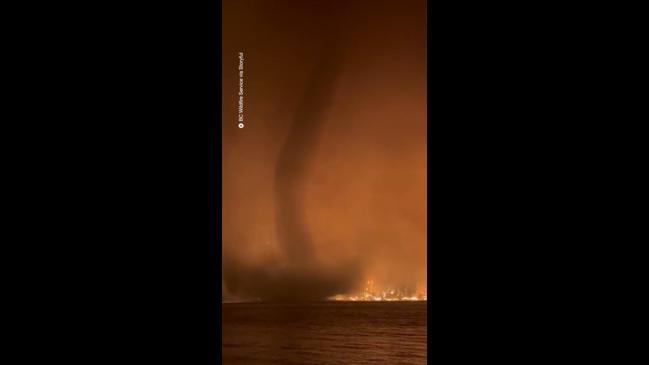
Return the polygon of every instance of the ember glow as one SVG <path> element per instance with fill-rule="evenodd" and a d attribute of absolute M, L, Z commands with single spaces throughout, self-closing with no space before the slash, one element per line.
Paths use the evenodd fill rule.
<path fill-rule="evenodd" d="M 428 297 L 424 294 L 417 296 L 392 296 L 383 291 L 382 295 L 369 295 L 365 293 L 358 295 L 338 295 L 328 298 L 329 300 L 340 301 L 426 301 Z"/>
<path fill-rule="evenodd" d="M 328 300 L 341 301 L 427 301 L 427 296 L 425 287 L 420 287 L 414 292 L 406 288 L 389 288 L 381 289 L 376 287 L 374 280 L 370 280 L 365 281 L 365 286 L 362 292 L 354 294 L 340 294 L 329 297 Z"/>

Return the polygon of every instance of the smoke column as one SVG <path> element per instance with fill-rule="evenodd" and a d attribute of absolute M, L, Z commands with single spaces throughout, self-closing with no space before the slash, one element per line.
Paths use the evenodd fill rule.
<path fill-rule="evenodd" d="M 283 257 L 268 262 L 264 265 L 251 265 L 241 262 L 224 268 L 224 278 L 228 289 L 233 293 L 268 301 L 290 301 L 321 300 L 335 294 L 349 290 L 355 282 L 359 280 L 360 271 L 357 263 L 348 263 L 340 264 L 335 267 L 326 267 L 315 259 L 313 241 L 305 217 L 303 204 L 304 198 L 305 182 L 324 123 L 327 119 L 327 113 L 341 67 L 341 40 L 335 36 L 335 18 L 329 18 L 327 27 L 318 31 L 321 36 L 318 41 L 321 45 L 317 55 L 317 60 L 311 71 L 304 91 L 299 99 L 286 139 L 280 150 L 275 168 L 274 185 L 275 221 L 278 243 Z"/>
<path fill-rule="evenodd" d="M 280 0 L 228 0 L 223 2 L 224 23 L 223 28 L 222 98 L 223 112 L 222 249 L 223 301 L 263 300 L 268 301 L 320 300 L 337 294 L 354 295 L 363 292 L 370 281 L 375 292 L 396 289 L 411 293 L 425 287 L 426 279 L 426 108 L 425 1 L 376 2 L 357 0 L 352 2 Z M 238 52 L 245 52 L 245 129 L 237 128 Z"/>
<path fill-rule="evenodd" d="M 313 70 L 309 83 L 298 107 L 287 138 L 280 152 L 279 160 L 276 166 L 275 181 L 275 198 L 276 204 L 278 237 L 289 262 L 310 265 L 313 259 L 312 241 L 303 218 L 304 216 L 301 206 L 304 180 L 309 164 L 312 159 L 312 153 L 323 123 L 337 73 L 338 59 L 331 48 L 325 50 L 319 64 Z"/>

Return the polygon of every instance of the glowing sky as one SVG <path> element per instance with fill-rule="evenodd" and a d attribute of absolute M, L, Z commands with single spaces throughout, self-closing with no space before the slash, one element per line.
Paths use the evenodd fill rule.
<path fill-rule="evenodd" d="M 336 292 L 342 279 L 346 291 L 360 291 L 369 278 L 380 288 L 408 288 L 413 291 L 426 286 L 426 21 L 425 1 L 257 1 L 225 0 L 223 4 L 223 209 L 223 262 L 226 296 L 259 296 L 253 292 L 260 286 L 276 286 L 273 290 L 304 291 L 320 285 Z M 245 53 L 245 129 L 237 127 L 239 51 Z M 308 244 L 308 255 L 299 247 Z M 278 170 L 290 172 L 278 178 Z"/>

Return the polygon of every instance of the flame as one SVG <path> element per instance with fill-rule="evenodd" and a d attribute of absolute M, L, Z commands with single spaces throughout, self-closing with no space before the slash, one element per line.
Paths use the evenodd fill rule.
<path fill-rule="evenodd" d="M 366 281 L 362 293 L 352 294 L 339 294 L 328 298 L 329 300 L 338 301 L 408 301 L 427 301 L 427 297 L 426 286 L 423 284 L 419 284 L 414 293 L 405 291 L 398 288 L 389 288 L 382 290 L 377 290 L 374 280 L 370 279 Z"/>

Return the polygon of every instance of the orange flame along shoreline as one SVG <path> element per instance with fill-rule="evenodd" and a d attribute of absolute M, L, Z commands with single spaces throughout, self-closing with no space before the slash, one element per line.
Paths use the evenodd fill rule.
<path fill-rule="evenodd" d="M 368 280 L 362 292 L 354 294 L 339 294 L 326 298 L 327 301 L 350 302 L 375 302 L 422 301 L 427 301 L 426 285 L 418 285 L 416 291 L 404 289 L 395 289 L 391 288 L 386 290 L 379 290 L 375 289 L 374 280 Z M 225 301 L 225 303 L 263 302 L 262 298 L 257 298 L 253 299 L 240 299 L 236 300 L 232 299 Z"/>
<path fill-rule="evenodd" d="M 427 294 L 424 288 L 419 287 L 416 293 L 410 293 L 397 289 L 391 289 L 378 291 L 374 289 L 374 280 L 368 280 L 362 293 L 351 295 L 345 295 L 341 294 L 329 297 L 328 300 L 339 301 L 427 301 Z"/>

